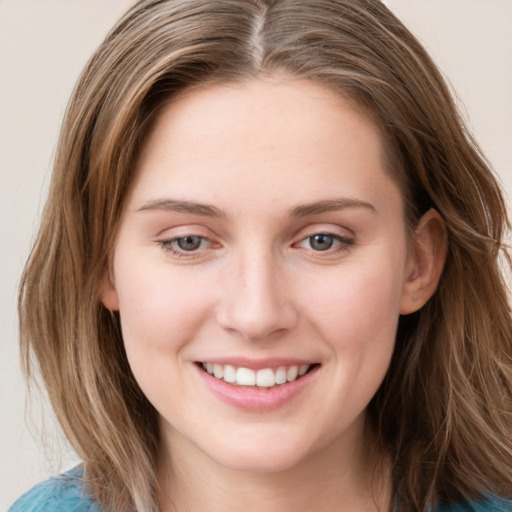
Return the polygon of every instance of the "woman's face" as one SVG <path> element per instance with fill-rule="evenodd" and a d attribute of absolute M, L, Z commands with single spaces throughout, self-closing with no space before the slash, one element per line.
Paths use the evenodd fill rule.
<path fill-rule="evenodd" d="M 385 376 L 393 350 L 398 318 L 407 300 L 405 285 L 413 268 L 406 245 L 403 205 L 400 189 L 384 170 L 379 132 L 371 121 L 334 93 L 312 82 L 275 80 L 255 80 L 229 86 L 212 86 L 181 96 L 163 110 L 148 136 L 137 164 L 137 176 L 128 198 L 115 249 L 111 279 L 103 289 L 103 302 L 111 309 L 119 309 L 127 357 L 139 385 L 160 416 L 164 442 L 172 452 L 239 470 L 274 471 L 289 468 L 314 457 L 352 453 L 355 458 L 362 441 L 365 408 Z"/>

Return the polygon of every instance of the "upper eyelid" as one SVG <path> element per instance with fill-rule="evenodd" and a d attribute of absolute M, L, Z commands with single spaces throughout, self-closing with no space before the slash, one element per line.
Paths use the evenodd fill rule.
<path fill-rule="evenodd" d="M 356 237 L 356 233 L 352 230 L 348 228 L 341 226 L 336 226 L 325 224 L 319 224 L 311 226 L 311 225 L 301 229 L 297 231 L 294 238 L 302 240 L 311 236 L 318 234 L 324 234 L 332 236 L 343 239 L 353 239 Z"/>
<path fill-rule="evenodd" d="M 346 234 L 340 233 L 334 230 L 324 229 L 326 230 L 313 230 L 304 235 L 302 235 L 302 239 L 317 235 L 326 235 L 342 239 L 354 238 L 354 234 Z"/>
<path fill-rule="evenodd" d="M 211 234 L 212 230 L 203 226 L 199 224 L 180 224 L 176 225 L 168 226 L 160 230 L 155 234 L 155 238 L 164 238 L 169 239 L 183 238 L 189 236 L 199 236 L 205 238 L 209 238 L 207 232 Z M 167 231 L 173 234 L 166 235 Z M 178 233 L 174 233 L 176 230 Z"/>
<path fill-rule="evenodd" d="M 218 243 L 223 244 L 219 241 L 223 238 L 210 229 L 205 227 L 200 224 L 184 225 L 173 226 L 163 229 L 156 234 L 154 238 L 155 242 L 170 242 L 192 236 L 198 237 L 213 244 Z M 344 226 L 332 225 L 320 223 L 311 225 L 303 226 L 291 235 L 292 245 L 300 242 L 314 235 L 322 234 L 331 236 L 343 242 L 355 241 L 356 235 L 353 230 Z"/>

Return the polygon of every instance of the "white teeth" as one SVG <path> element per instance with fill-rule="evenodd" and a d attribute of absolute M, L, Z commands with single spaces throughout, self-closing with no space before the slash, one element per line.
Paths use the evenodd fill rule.
<path fill-rule="evenodd" d="M 301 365 L 298 370 L 298 375 L 301 376 L 305 374 L 309 368 L 309 365 L 305 364 L 303 365 Z"/>
<path fill-rule="evenodd" d="M 225 381 L 229 383 L 233 383 L 236 382 L 236 371 L 234 367 L 230 365 L 225 365 L 224 368 L 224 375 L 223 377 Z"/>
<path fill-rule="evenodd" d="M 223 378 L 224 373 L 224 369 L 222 365 L 218 364 L 214 364 L 213 367 L 213 373 L 216 378 L 221 379 Z"/>
<path fill-rule="evenodd" d="M 296 366 L 292 366 L 288 368 L 287 373 L 287 381 L 290 382 L 296 380 L 296 379 L 298 375 L 298 367 Z"/>
<path fill-rule="evenodd" d="M 279 367 L 276 372 L 275 375 L 275 383 L 278 384 L 283 384 L 288 381 L 287 380 L 287 369 L 284 367 Z"/>
<path fill-rule="evenodd" d="M 257 371 L 243 367 L 236 368 L 231 365 L 227 365 L 208 363 L 202 363 L 203 369 L 216 378 L 226 382 L 241 386 L 255 386 L 264 388 L 268 388 L 294 381 L 305 374 L 311 366 L 306 364 L 299 366 L 295 365 L 287 367 L 281 366 L 276 369 L 268 368 L 261 369 Z"/>
<path fill-rule="evenodd" d="M 275 385 L 275 375 L 273 369 L 263 369 L 256 372 L 256 385 L 260 387 L 271 387 Z"/>
<path fill-rule="evenodd" d="M 237 368 L 236 375 L 236 383 L 239 385 L 243 385 L 254 386 L 256 382 L 256 374 L 254 370 L 245 368 Z"/>

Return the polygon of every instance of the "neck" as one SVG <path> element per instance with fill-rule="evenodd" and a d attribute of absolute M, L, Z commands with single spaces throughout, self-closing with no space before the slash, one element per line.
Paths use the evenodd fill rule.
<path fill-rule="evenodd" d="M 375 448 L 375 444 L 361 438 L 356 440 L 338 439 L 293 466 L 278 471 L 258 472 L 228 468 L 217 463 L 202 452 L 188 449 L 182 438 L 172 443 L 168 452 L 173 456 L 162 462 L 160 472 L 161 491 L 159 511 L 164 512 L 226 512 L 243 510 L 247 512 L 301 512 L 312 511 L 389 512 L 391 508 L 391 472 L 387 457 Z"/>

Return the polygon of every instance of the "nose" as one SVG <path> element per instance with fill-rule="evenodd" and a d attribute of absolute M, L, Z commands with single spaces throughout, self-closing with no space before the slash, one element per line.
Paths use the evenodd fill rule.
<path fill-rule="evenodd" d="M 217 312 L 217 321 L 225 329 L 237 333 L 248 340 L 263 340 L 274 334 L 283 333 L 296 325 L 298 316 L 293 301 L 291 290 L 286 284 L 284 273 L 270 255 L 266 254 L 254 255 L 243 258 L 232 267 L 226 279 L 222 284 L 223 292 L 223 297 Z"/>

